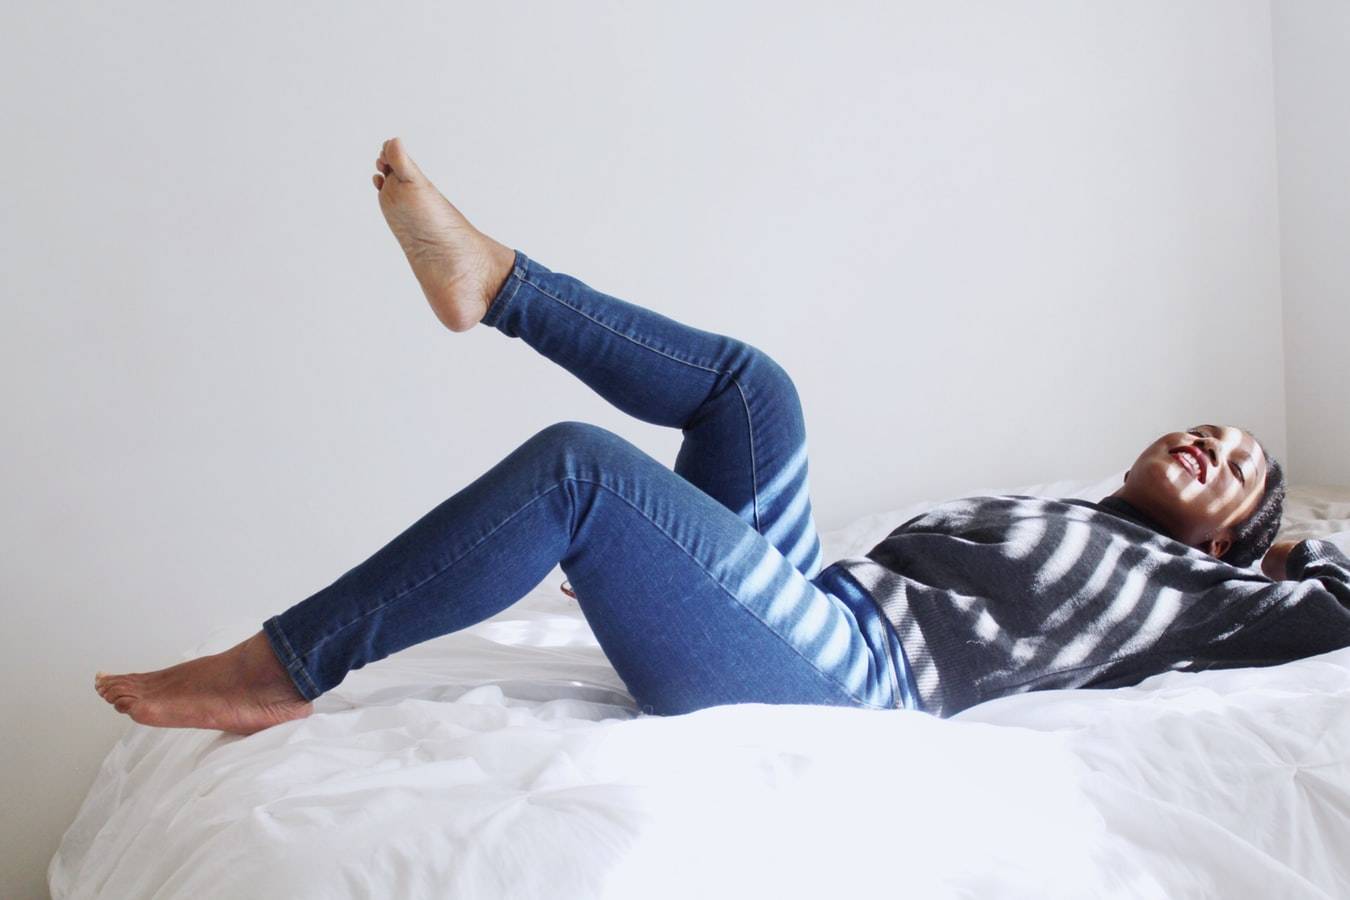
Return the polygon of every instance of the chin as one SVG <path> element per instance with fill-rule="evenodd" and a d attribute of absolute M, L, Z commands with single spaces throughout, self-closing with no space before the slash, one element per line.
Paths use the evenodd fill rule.
<path fill-rule="evenodd" d="M 1141 482 L 1136 489 L 1136 507 L 1163 526 L 1189 519 L 1192 513 L 1189 502 L 1183 495 L 1191 482 L 1177 482 L 1172 461 L 1169 457 L 1148 467 L 1143 471 L 1132 471 L 1129 482 L 1139 478 Z"/>

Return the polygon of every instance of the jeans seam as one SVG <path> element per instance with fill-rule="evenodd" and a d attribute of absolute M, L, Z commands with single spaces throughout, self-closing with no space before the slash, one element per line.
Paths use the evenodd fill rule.
<path fill-rule="evenodd" d="M 542 294 L 550 298 L 612 333 L 644 348 L 680 363 L 716 374 L 728 374 L 722 370 L 679 357 L 627 334 L 597 319 L 530 279 L 527 275 L 521 279 Z"/>
<path fill-rule="evenodd" d="M 478 548 L 481 544 L 521 513 L 538 501 L 562 486 L 561 482 L 536 495 L 520 506 L 508 517 L 496 525 L 470 547 L 427 577 L 374 607 L 325 635 L 308 648 L 307 654 L 312 653 L 325 644 L 328 640 L 379 611 L 427 585 L 438 578 L 458 562 Z"/>
<path fill-rule="evenodd" d="M 756 531 L 762 533 L 759 505 L 759 496 L 754 434 L 754 421 L 745 391 L 737 379 L 730 372 L 726 373 L 736 387 L 741 398 L 746 417 L 752 485 L 752 509 L 755 521 L 754 526 Z"/>
<path fill-rule="evenodd" d="M 740 395 L 746 414 L 752 481 L 752 508 L 755 519 L 754 526 L 757 532 L 761 531 L 760 525 L 759 500 L 756 459 L 754 449 L 754 424 L 745 390 L 732 371 L 708 366 L 679 357 L 627 334 L 597 319 L 529 278 L 527 274 L 520 278 L 540 293 L 619 337 L 647 350 L 681 364 L 690 366 L 716 375 L 728 377 Z"/>

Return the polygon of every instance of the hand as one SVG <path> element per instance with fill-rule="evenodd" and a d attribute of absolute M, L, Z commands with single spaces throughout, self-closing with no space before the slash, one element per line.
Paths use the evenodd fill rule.
<path fill-rule="evenodd" d="M 1277 581 L 1287 579 L 1287 560 L 1293 550 L 1302 540 L 1285 540 L 1275 542 L 1269 549 L 1262 560 L 1261 567 L 1263 572 L 1270 578 Z"/>

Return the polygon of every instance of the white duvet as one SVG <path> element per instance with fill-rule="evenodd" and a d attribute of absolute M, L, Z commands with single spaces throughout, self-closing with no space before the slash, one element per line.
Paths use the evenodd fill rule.
<path fill-rule="evenodd" d="M 416 646 L 358 671 L 316 702 L 314 715 L 246 737 L 134 725 L 112 749 L 49 868 L 54 898 L 535 898 L 768 897 L 843 896 L 846 891 L 917 897 L 1350 897 L 1350 648 L 1274 667 L 1166 674 L 1117 690 L 1040 691 L 992 700 L 943 721 L 921 712 L 748 704 L 713 708 L 678 717 L 640 717 L 555 570 L 532 594 L 487 623 Z M 1350 489 L 1292 489 L 1282 537 L 1325 536 L 1350 551 Z M 823 537 L 827 561 L 862 552 L 931 502 L 868 517 Z M 1101 499 L 1120 482 L 1120 472 L 1106 480 L 971 491 Z M 183 656 L 223 650 L 258 628 L 243 621 Z"/>

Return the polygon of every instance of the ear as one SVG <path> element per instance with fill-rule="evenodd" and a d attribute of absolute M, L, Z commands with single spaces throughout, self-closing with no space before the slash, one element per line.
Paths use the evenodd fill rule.
<path fill-rule="evenodd" d="M 1216 558 L 1222 558 L 1223 556 L 1231 546 L 1231 540 L 1226 537 L 1217 537 L 1208 539 L 1200 548 Z"/>

